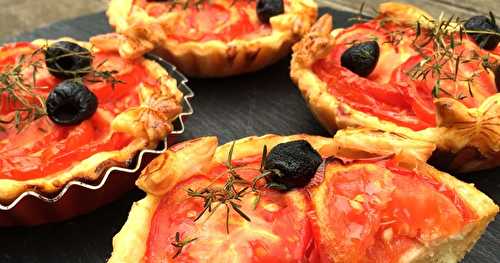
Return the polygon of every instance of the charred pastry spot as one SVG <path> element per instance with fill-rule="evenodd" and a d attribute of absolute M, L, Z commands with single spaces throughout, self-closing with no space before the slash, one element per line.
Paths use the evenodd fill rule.
<path fill-rule="evenodd" d="M 499 29 L 494 19 L 494 17 L 490 12 L 491 18 L 484 16 L 475 16 L 471 18 L 465 22 L 464 26 L 467 31 L 480 31 L 481 33 L 468 32 L 467 34 L 474 39 L 477 44 L 482 48 L 486 50 L 494 50 L 497 46 L 500 41 L 500 36 L 494 33 L 499 33 Z"/>
<path fill-rule="evenodd" d="M 48 117 L 54 122 L 60 125 L 76 125 L 89 118 L 97 111 L 98 101 L 96 95 L 85 86 L 81 81 L 73 80 L 66 80 L 57 85 L 49 94 L 46 101 L 46 105 Z"/>
<path fill-rule="evenodd" d="M 323 161 L 319 153 L 305 140 L 299 140 L 290 142 L 279 144 L 272 149 L 264 163 L 264 167 L 267 171 L 271 171 L 271 174 L 266 178 L 269 186 L 283 190 L 289 190 L 295 188 L 302 188 L 309 184 L 312 179 L 315 175 L 319 167 Z"/>
<path fill-rule="evenodd" d="M 375 41 L 369 41 L 365 42 L 359 43 L 353 45 L 344 52 L 341 57 L 341 65 L 346 68 L 353 72 L 362 77 L 366 77 L 372 73 L 376 66 L 378 62 L 380 49 L 378 43 Z"/>
<path fill-rule="evenodd" d="M 63 79 L 82 77 L 90 72 L 93 58 L 89 50 L 75 43 L 67 41 L 59 41 L 49 46 L 44 52 L 46 65 L 50 73 L 54 76 Z"/>

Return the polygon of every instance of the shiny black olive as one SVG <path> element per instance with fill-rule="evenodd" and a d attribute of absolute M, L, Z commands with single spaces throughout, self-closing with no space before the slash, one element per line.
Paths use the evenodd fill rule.
<path fill-rule="evenodd" d="M 271 17 L 279 15 L 284 13 L 284 5 L 283 0 L 257 0 L 256 9 L 257 15 L 260 21 L 264 23 L 269 23 Z"/>
<path fill-rule="evenodd" d="M 465 22 L 464 26 L 466 30 L 475 31 L 484 31 L 488 32 L 499 33 L 500 31 L 494 20 L 491 19 L 485 16 L 474 16 Z M 494 50 L 497 46 L 500 41 L 500 36 L 486 33 L 466 33 L 471 36 L 480 47 L 486 50 Z"/>
<path fill-rule="evenodd" d="M 89 50 L 75 43 L 66 41 L 59 41 L 49 46 L 45 51 L 45 59 L 46 65 L 50 73 L 55 76 L 62 79 L 81 77 L 85 75 L 90 71 L 93 59 Z"/>
<path fill-rule="evenodd" d="M 380 51 L 378 43 L 375 41 L 368 41 L 353 45 L 344 52 L 341 57 L 341 65 L 346 68 L 353 72 L 362 77 L 366 77 L 372 73 L 376 66 L 379 58 L 379 53 Z"/>
<path fill-rule="evenodd" d="M 311 181 L 322 162 L 322 158 L 316 150 L 305 140 L 300 140 L 279 144 L 272 149 L 266 159 L 264 164 L 264 168 L 269 171 L 274 171 L 267 179 L 268 183 L 278 184 L 282 190 L 287 190 L 304 187 Z"/>
<path fill-rule="evenodd" d="M 65 80 L 55 87 L 49 94 L 46 101 L 46 105 L 48 116 L 55 123 L 62 125 L 76 125 L 89 118 L 97 111 L 98 101 L 96 95 L 85 86 L 81 81 L 73 80 Z"/>

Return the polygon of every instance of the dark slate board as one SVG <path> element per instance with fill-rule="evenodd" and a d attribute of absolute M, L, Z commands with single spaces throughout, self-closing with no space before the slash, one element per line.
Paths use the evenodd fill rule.
<path fill-rule="evenodd" d="M 268 133 L 286 134 L 303 133 L 328 136 L 327 132 L 320 127 L 308 110 L 298 91 L 289 78 L 289 57 L 258 73 L 217 80 L 192 80 L 188 83 L 196 93 L 193 103 L 196 114 L 188 119 L 187 132 L 177 138 L 179 141 L 206 135 L 217 135 L 221 142 L 252 135 L 262 135 Z M 0 229 L 0 263 L 26 262 L 33 263 L 48 263 L 59 262 L 88 263 L 105 262 L 111 252 L 111 240 L 125 222 L 131 204 L 145 195 L 138 190 L 134 190 L 116 202 L 87 215 L 62 223 L 26 228 Z M 67 36 L 82 40 L 99 33 L 105 33 L 111 30 L 103 13 L 96 14 L 54 24 L 17 37 L 2 39 L 0 43 L 41 38 L 52 38 Z M 489 226 L 487 231 L 472 251 L 468 254 L 463 262 L 471 263 L 500 262 L 500 219 Z M 478 188 L 488 194 L 498 203 L 500 202 L 500 169 L 459 177 L 464 180 L 475 183 Z M 354 14 L 332 10 L 322 9 L 321 12 L 330 12 L 334 14 L 336 26 L 341 27 L 347 26 L 347 19 Z"/>

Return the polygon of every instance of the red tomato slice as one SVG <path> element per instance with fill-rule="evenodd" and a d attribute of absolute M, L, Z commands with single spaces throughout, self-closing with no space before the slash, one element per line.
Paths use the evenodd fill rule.
<path fill-rule="evenodd" d="M 423 58 L 415 48 L 414 41 L 421 44 L 425 44 L 423 39 L 415 39 L 416 34 L 412 28 L 405 27 L 384 21 L 373 20 L 369 22 L 355 25 L 336 34 L 335 39 L 335 44 L 329 56 L 316 62 L 313 66 L 313 70 L 319 78 L 328 84 L 330 92 L 338 99 L 346 103 L 355 109 L 394 123 L 415 130 L 421 130 L 436 125 L 435 107 L 432 93 L 438 77 L 431 70 L 424 80 L 411 78 L 407 75 Z M 468 39 L 464 39 L 462 45 L 455 46 L 454 51 L 455 56 L 462 54 L 458 70 L 452 60 L 440 60 L 441 66 L 440 92 L 438 97 L 449 97 L 458 98 L 468 107 L 477 107 L 488 97 L 496 94 L 497 90 L 492 74 L 483 69 L 477 55 L 484 57 L 494 54 L 480 49 Z M 380 48 L 380 57 L 374 71 L 366 78 L 361 77 L 340 66 L 341 55 L 354 43 L 376 39 Z M 433 54 L 433 48 L 432 43 L 419 51 L 429 57 Z M 457 79 L 443 79 L 444 76 L 457 75 Z M 469 62 L 463 62 L 475 55 L 476 59 Z M 426 64 L 427 69 L 434 65 Z"/>
<path fill-rule="evenodd" d="M 74 162 L 78 162 L 87 158 L 98 152 L 121 149 L 131 142 L 131 137 L 121 133 L 111 134 L 109 120 L 96 113 L 91 119 L 87 120 L 76 126 L 66 127 L 55 124 L 45 117 L 31 123 L 22 132 L 18 132 L 12 124 L 8 125 L 6 132 L 0 132 L 0 178 L 23 180 L 38 178 L 69 168 Z M 94 67 L 99 71 L 117 72 L 113 76 L 124 83 L 117 83 L 113 89 L 110 82 L 95 82 L 90 75 L 85 77 L 86 85 L 98 96 L 99 106 L 98 112 L 107 110 L 109 115 L 113 116 L 132 106 L 139 105 L 138 87 L 141 82 L 154 83 L 147 75 L 143 66 L 135 61 L 124 60 L 116 53 L 96 53 L 94 60 Z M 3 46 L 0 50 L 0 70 L 17 62 L 22 54 L 31 55 L 37 49 L 29 43 L 20 43 Z M 42 96 L 46 96 L 54 86 L 61 81 L 50 75 L 47 68 L 43 67 L 37 70 L 35 91 Z M 15 105 L 4 103 L 0 111 L 5 118 L 12 117 Z M 32 83 L 33 67 L 25 67 L 23 71 L 27 83 Z"/>
<path fill-rule="evenodd" d="M 402 254 L 421 240 L 430 241 L 457 234 L 470 219 L 470 209 L 457 202 L 456 194 L 431 178 L 397 166 L 391 161 L 380 161 L 376 163 L 357 163 L 349 165 L 343 165 L 339 163 L 332 163 L 328 165 L 324 182 L 316 188 L 311 190 L 314 210 L 315 223 L 313 228 L 316 242 L 319 246 L 322 262 L 396 262 Z"/>
<path fill-rule="evenodd" d="M 313 66 L 313 70 L 319 78 L 328 83 L 329 91 L 338 99 L 346 103 L 355 109 L 371 114 L 388 121 L 417 130 L 423 129 L 429 127 L 429 125 L 419 120 L 415 114 L 411 110 L 411 106 L 407 101 L 406 97 L 397 89 L 393 86 L 389 85 L 382 85 L 368 79 L 359 77 L 343 67 L 328 62 L 328 60 L 319 60 Z"/>
<path fill-rule="evenodd" d="M 150 3 L 146 1 L 140 1 L 136 4 L 147 10 L 149 14 L 155 17 L 159 17 L 165 13 L 174 10 L 184 17 L 169 37 L 181 42 L 194 41 L 202 41 L 219 40 L 227 42 L 236 39 L 240 39 L 250 37 L 256 35 L 260 36 L 271 34 L 270 25 L 261 23 L 257 18 L 255 11 L 256 5 L 256 1 L 248 1 L 236 2 L 230 6 L 214 3 L 204 2 L 197 6 L 193 4 L 186 8 L 176 4 L 173 8 L 171 3 Z"/>
<path fill-rule="evenodd" d="M 242 210 L 249 216 L 251 222 L 246 221 L 234 211 L 230 210 L 229 223 L 229 235 L 226 231 L 226 210 L 224 206 L 219 207 L 210 217 L 206 214 L 196 222 L 193 221 L 203 209 L 203 199 L 189 197 L 186 193 L 187 188 L 198 189 L 207 186 L 212 182 L 205 177 L 198 176 L 180 184 L 163 197 L 153 217 L 148 242 L 148 248 L 145 258 L 145 262 L 238 262 L 242 263 L 251 262 L 317 262 L 317 256 L 312 237 L 311 225 L 306 215 L 308 208 L 307 196 L 302 192 L 294 191 L 286 194 L 264 189 L 257 207 L 254 211 L 255 195 L 249 194 L 243 197 L 241 202 Z M 178 250 L 172 245 L 176 232 L 180 233 L 181 239 L 199 238 L 186 246 L 175 260 L 172 258 Z M 216 168 L 208 177 L 213 178 L 220 173 L 221 168 Z M 256 173 L 246 172 L 246 177 Z M 222 186 L 220 181 L 213 186 Z"/>

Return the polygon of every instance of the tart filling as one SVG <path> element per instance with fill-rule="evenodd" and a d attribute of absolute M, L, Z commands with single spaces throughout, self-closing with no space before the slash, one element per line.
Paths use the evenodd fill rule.
<path fill-rule="evenodd" d="M 428 29 L 422 28 L 418 33 L 414 26 L 394 22 L 382 15 L 376 19 L 347 28 L 334 31 L 332 40 L 334 44 L 330 52 L 325 58 L 317 60 L 312 67 L 313 72 L 328 85 L 328 90 L 333 96 L 357 110 L 414 130 L 420 130 L 436 126 L 434 99 L 450 97 L 457 99 L 469 108 L 476 108 L 487 98 L 497 93 L 494 73 L 484 67 L 484 59 L 493 64 L 497 62 L 499 47 L 492 51 L 482 49 L 466 35 L 453 34 L 453 40 L 443 36 L 444 47 L 439 47 L 434 44 L 434 40 L 429 38 Z M 367 41 L 376 41 L 380 50 L 377 65 L 368 76 L 360 76 L 342 65 L 341 58 L 350 47 Z M 449 48 L 450 54 L 443 56 L 437 56 L 438 48 Z"/>
<path fill-rule="evenodd" d="M 171 129 L 171 121 L 181 112 L 180 101 L 182 94 L 176 88 L 175 83 L 159 65 L 141 58 L 130 60 L 121 58 L 116 49 L 110 48 L 108 36 L 95 37 L 95 45 L 71 40 L 51 41 L 39 40 L 32 43 L 24 42 L 6 45 L 0 48 L 0 187 L 5 195 L 0 195 L 0 200 L 9 200 L 16 197 L 22 191 L 34 188 L 46 192 L 52 192 L 63 186 L 67 181 L 78 178 L 93 179 L 100 176 L 100 172 L 113 165 L 123 163 L 132 158 L 135 152 L 146 147 L 154 147 Z"/>
<path fill-rule="evenodd" d="M 322 258 L 340 262 L 398 262 L 400 257 L 415 247 L 456 235 L 468 224 L 476 220 L 477 216 L 454 191 L 428 175 L 399 166 L 395 158 L 373 162 L 360 161 L 346 166 L 340 161 L 330 163 L 323 183 L 312 191 L 312 196 L 316 219 L 315 236 Z"/>
<path fill-rule="evenodd" d="M 271 26 L 267 23 L 263 23 L 258 19 L 256 11 L 256 1 L 203 1 L 199 4 L 191 3 L 186 4 L 167 1 L 168 2 L 152 2 L 145 0 L 140 0 L 135 2 L 136 5 L 144 9 L 152 17 L 158 18 L 171 12 L 177 13 L 175 28 L 168 30 L 167 35 L 168 38 L 179 42 L 220 40 L 225 42 L 229 42 L 236 39 L 250 39 L 270 35 L 271 31 Z"/>
<path fill-rule="evenodd" d="M 145 262 L 160 262 L 175 255 L 180 249 L 174 245 L 177 232 L 181 240 L 196 239 L 188 244 L 175 258 L 175 262 L 201 262 L 207 260 L 218 262 L 228 258 L 235 258 L 239 262 L 266 262 L 273 259 L 278 262 L 295 262 L 303 260 L 314 263 L 324 259 L 342 262 L 396 262 L 404 254 L 416 246 L 458 234 L 464 226 L 476 220 L 477 216 L 454 191 L 427 175 L 399 166 L 395 158 L 379 161 L 363 161 L 352 164 L 343 164 L 337 161 L 328 161 L 325 175 L 318 174 L 311 187 L 284 192 L 267 189 L 245 195 L 235 202 L 248 219 L 233 211 L 228 214 L 223 205 L 212 213 L 203 213 L 206 203 L 200 198 L 193 198 L 186 194 L 186 189 L 201 189 L 208 185 L 215 188 L 223 188 L 227 179 L 227 166 L 217 165 L 205 174 L 194 176 L 178 184 L 162 198 L 153 216 L 148 239 Z M 238 173 L 244 180 L 251 181 L 259 175 L 260 158 L 247 158 L 233 161 L 233 165 L 239 169 Z M 243 187 L 237 187 L 236 191 L 243 191 Z"/>

